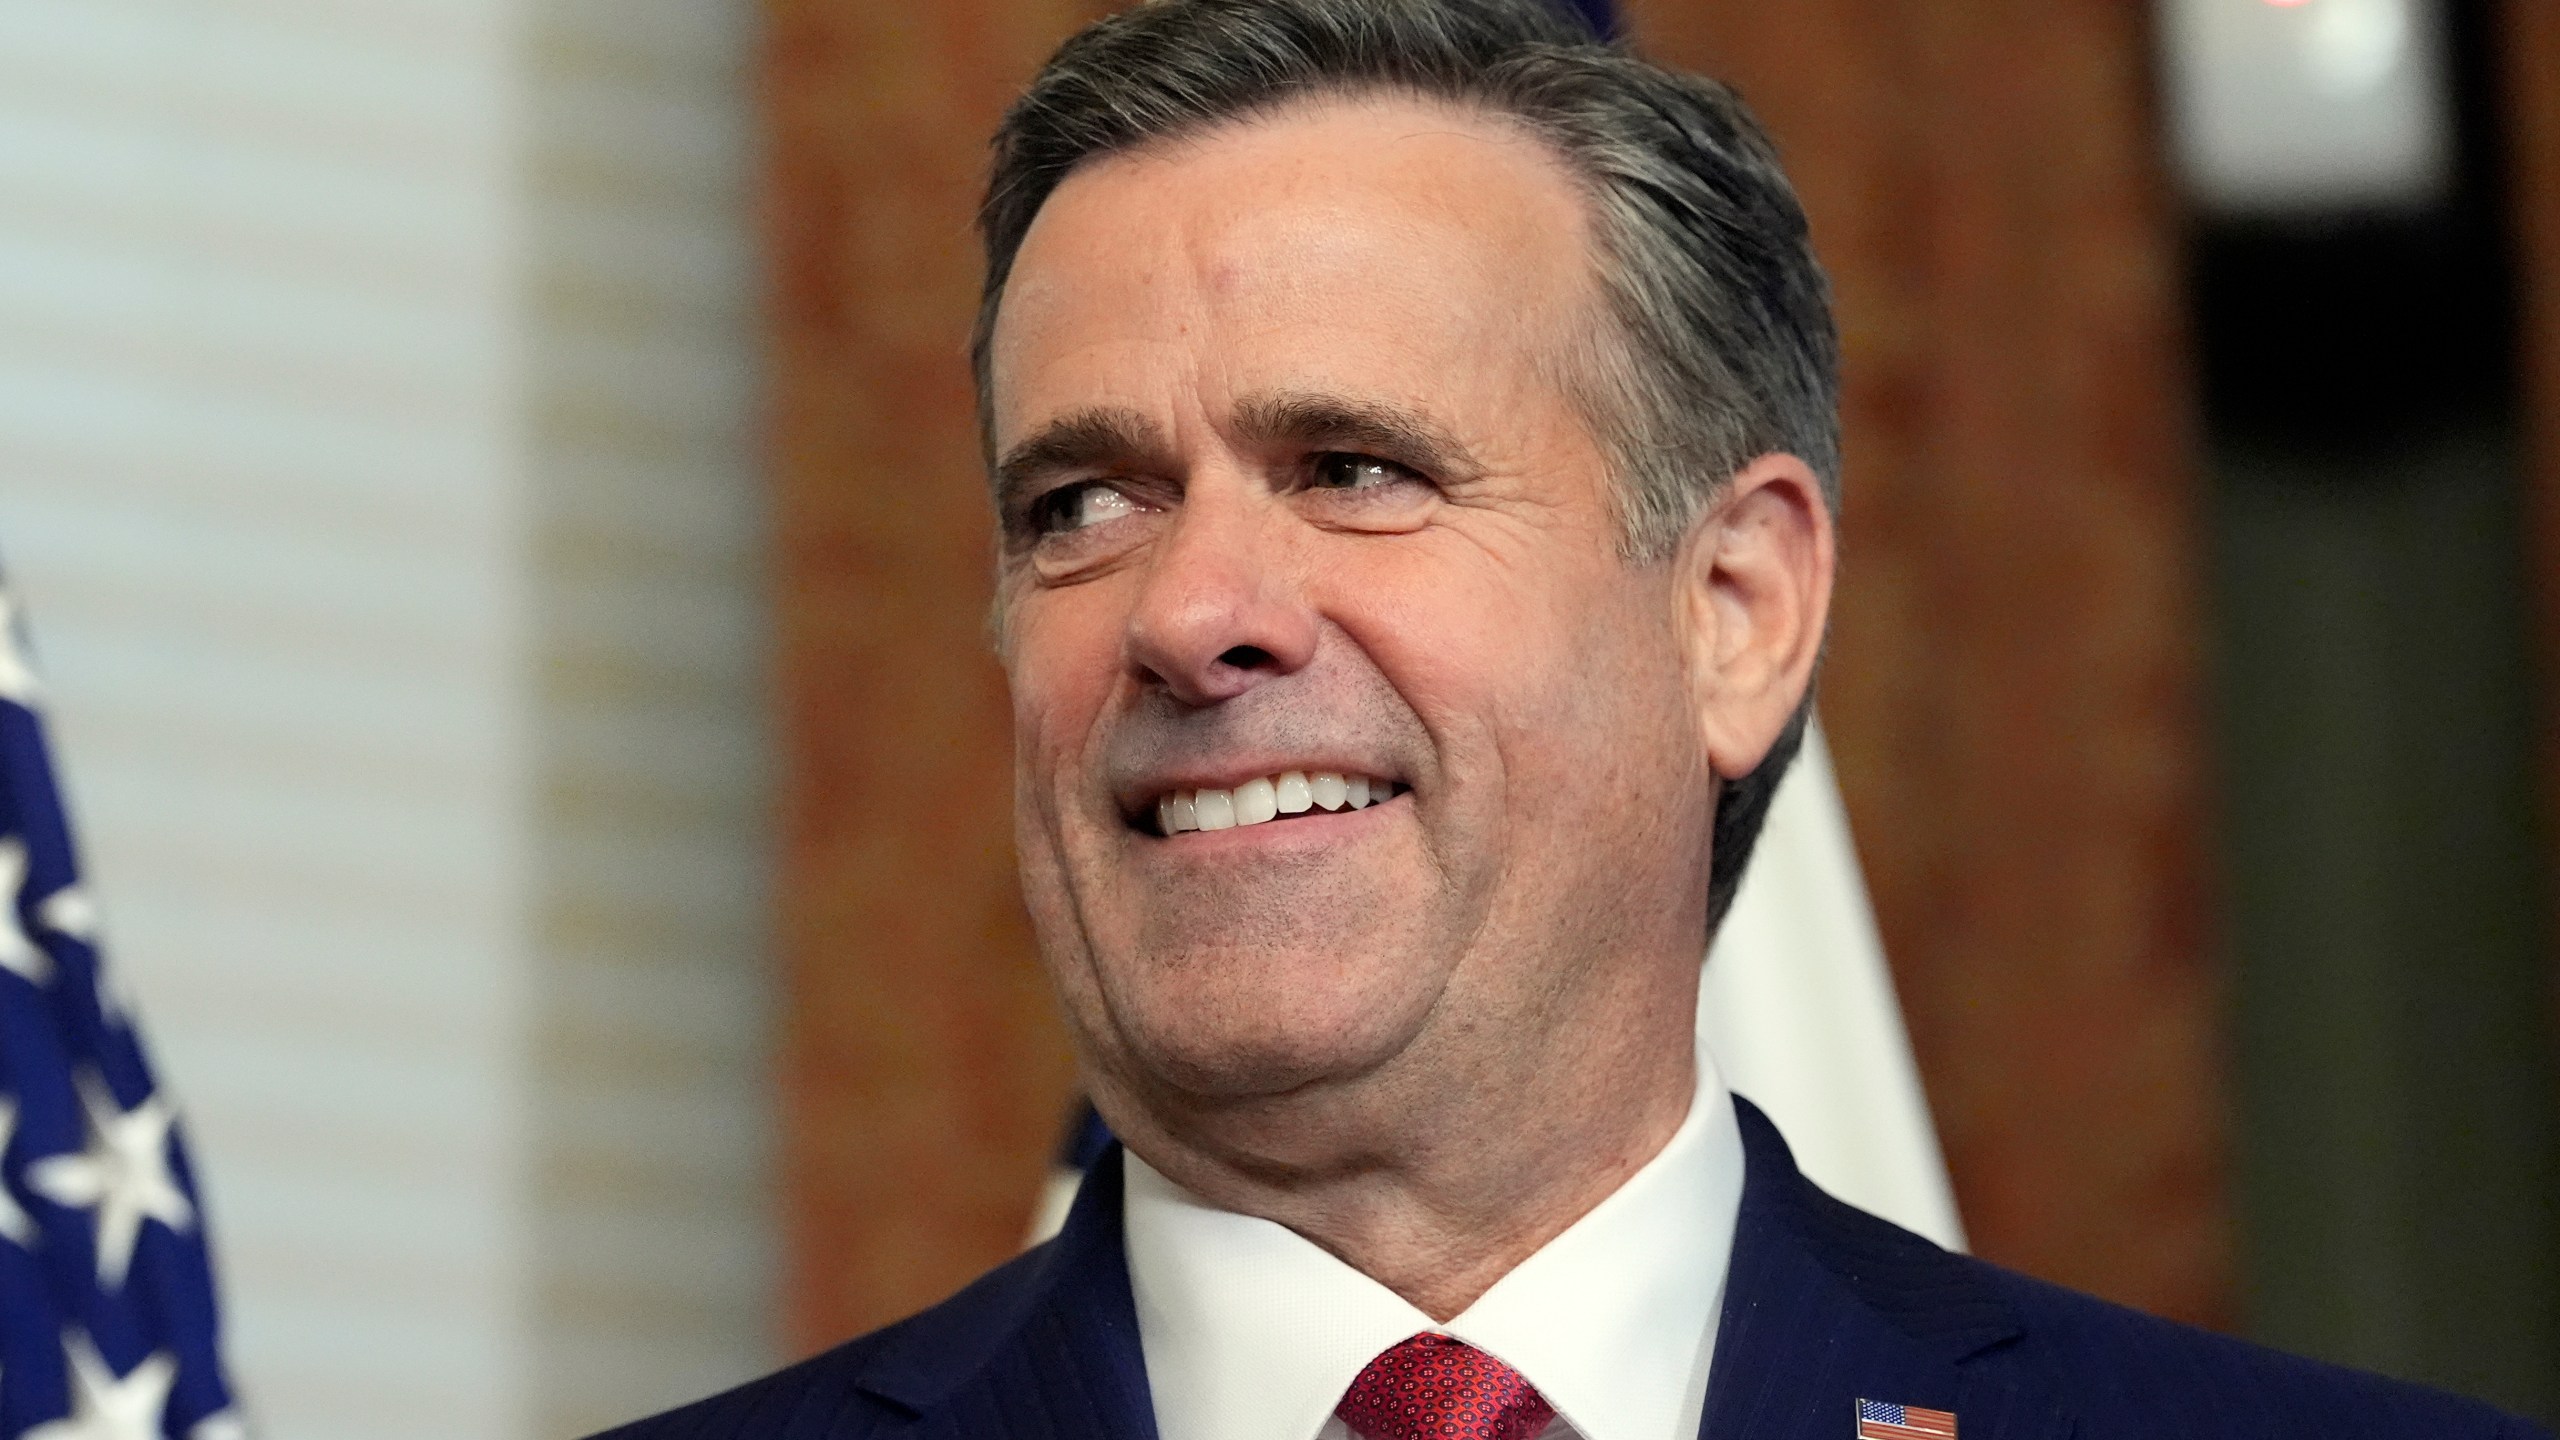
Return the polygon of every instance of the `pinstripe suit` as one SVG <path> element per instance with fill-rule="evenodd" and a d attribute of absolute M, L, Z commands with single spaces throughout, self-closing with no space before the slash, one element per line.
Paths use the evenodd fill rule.
<path fill-rule="evenodd" d="M 1777 1132 L 1753 1105 L 1737 1100 L 1748 1168 L 1701 1440 L 1849 1440 L 1859 1397 L 1956 1412 L 1962 1440 L 2248 1440 L 2430 1437 L 2523 1440 L 2546 1432 L 2472 1401 L 2306 1361 L 2142 1315 L 1958 1256 L 1832 1199 L 1802 1179 Z M 611 1432 L 607 1440 L 856 1440 L 860 1437 L 985 1437 L 989 1440 L 1153 1440 L 1155 1431 L 1121 1241 L 1121 1169 L 1116 1148 L 1094 1167 L 1059 1238 L 1005 1265 L 938 1307 L 719 1397 Z"/>

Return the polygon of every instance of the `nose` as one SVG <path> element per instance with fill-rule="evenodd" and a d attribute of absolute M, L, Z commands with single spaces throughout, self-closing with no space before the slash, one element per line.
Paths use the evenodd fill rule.
<path fill-rule="evenodd" d="M 1182 704 L 1206 706 L 1239 696 L 1263 681 L 1296 671 L 1312 661 L 1317 641 L 1318 622 L 1279 551 L 1283 539 L 1273 531 L 1285 520 L 1251 498 L 1217 493 L 1218 486 L 1194 485 L 1160 545 L 1127 623 L 1125 644 L 1129 662 L 1142 680 L 1161 685 Z"/>

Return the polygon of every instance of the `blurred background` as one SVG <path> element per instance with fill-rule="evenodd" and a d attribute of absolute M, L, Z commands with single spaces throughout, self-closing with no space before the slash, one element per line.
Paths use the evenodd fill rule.
<path fill-rule="evenodd" d="M 933 1301 L 1018 1245 L 1074 1081 L 1013 887 L 1005 704 L 981 631 L 990 554 L 962 348 L 978 279 L 970 216 L 987 132 L 1054 43 L 1109 4 L 1012 0 L 0 0 L 0 554 L 32 625 L 60 757 L 121 975 L 192 1126 L 242 1391 L 271 1438 L 567 1436 L 705 1392 Z M 1823 713 L 1971 1244 L 1986 1257 L 2159 1312 L 2560 1417 L 2560 1076 L 2554 1073 L 2560 638 L 2560 7 L 2532 0 L 1632 0 L 1626 28 L 1655 58 L 1734 80 L 1779 135 L 1837 287 L 1848 361 L 1846 562 Z"/>

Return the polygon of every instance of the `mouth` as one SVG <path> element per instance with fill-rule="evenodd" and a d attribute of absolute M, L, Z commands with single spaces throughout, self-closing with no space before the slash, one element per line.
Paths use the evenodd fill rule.
<path fill-rule="evenodd" d="M 1249 780 L 1228 789 L 1178 789 L 1162 794 L 1136 824 L 1143 830 L 1167 838 L 1188 831 L 1215 831 L 1362 809 L 1406 792 L 1410 787 L 1391 780 L 1362 775 L 1294 770 Z"/>

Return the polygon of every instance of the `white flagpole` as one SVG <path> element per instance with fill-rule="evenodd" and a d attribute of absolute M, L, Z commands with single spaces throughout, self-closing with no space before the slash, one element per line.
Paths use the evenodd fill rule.
<path fill-rule="evenodd" d="M 1778 794 L 1739 894 L 1708 955 L 1699 1001 L 1699 1029 L 1727 1085 L 1759 1105 L 1778 1124 L 1806 1175 L 1836 1197 L 1947 1246 L 1962 1249 L 1963 1231 L 1886 964 L 1824 739 L 1817 725 Z"/>

